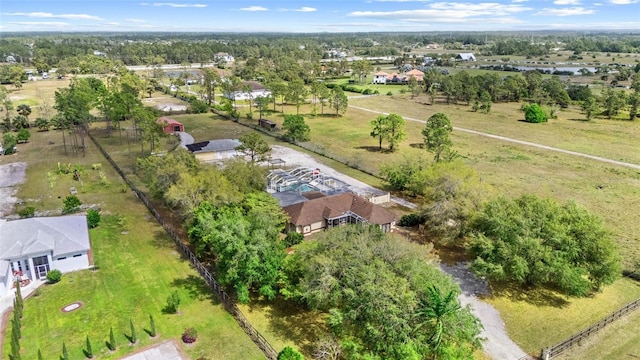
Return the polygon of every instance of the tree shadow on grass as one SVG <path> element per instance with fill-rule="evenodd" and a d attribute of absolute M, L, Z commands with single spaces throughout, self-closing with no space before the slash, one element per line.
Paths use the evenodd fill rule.
<path fill-rule="evenodd" d="M 537 306 L 550 306 L 558 308 L 569 306 L 569 301 L 566 300 L 565 296 L 551 289 L 542 287 L 523 287 L 517 284 L 500 282 L 500 283 L 490 283 L 491 293 L 494 296 L 499 296 L 518 301 L 522 301 Z"/>
<path fill-rule="evenodd" d="M 366 150 L 370 152 L 388 153 L 389 151 L 388 149 L 384 148 L 382 148 L 381 150 L 379 146 L 360 146 L 354 148 L 359 149 Z"/>
<path fill-rule="evenodd" d="M 314 343 L 328 331 L 324 319 L 325 315 L 323 313 L 306 309 L 294 302 L 281 299 L 274 301 L 257 300 L 252 300 L 249 306 L 249 312 L 254 311 L 263 312 L 268 322 L 268 331 L 277 337 L 295 343 L 304 354 L 312 354 L 314 349 Z"/>
<path fill-rule="evenodd" d="M 410 144 L 410 147 L 414 148 L 423 149 L 425 148 L 425 144 L 423 143 L 414 143 Z"/>
<path fill-rule="evenodd" d="M 173 241 L 168 235 L 164 229 L 160 229 L 158 230 L 153 232 L 153 237 L 151 241 L 151 242 L 155 247 L 159 249 L 173 248 L 177 247 Z"/>
<path fill-rule="evenodd" d="M 189 275 L 184 278 L 177 278 L 172 281 L 171 285 L 174 287 L 178 287 L 186 289 L 189 293 L 192 298 L 202 301 L 209 300 L 212 304 L 216 305 L 220 304 L 220 300 L 218 298 L 215 294 L 213 290 L 206 282 L 202 277 L 194 275 Z"/>

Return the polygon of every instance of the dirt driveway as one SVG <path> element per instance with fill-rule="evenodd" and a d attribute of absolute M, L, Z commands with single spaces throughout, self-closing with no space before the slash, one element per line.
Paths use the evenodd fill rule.
<path fill-rule="evenodd" d="M 12 212 L 14 204 L 16 203 L 18 199 L 14 197 L 17 190 L 16 186 L 24 182 L 26 174 L 26 170 L 27 164 L 22 162 L 17 162 L 1 165 L 0 166 L 0 218 L 3 218 Z"/>

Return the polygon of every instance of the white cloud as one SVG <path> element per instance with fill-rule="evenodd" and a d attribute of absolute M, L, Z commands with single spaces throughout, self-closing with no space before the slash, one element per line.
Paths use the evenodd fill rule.
<path fill-rule="evenodd" d="M 610 3 L 616 5 L 626 5 L 631 4 L 638 3 L 638 0 L 609 0 Z"/>
<path fill-rule="evenodd" d="M 268 11 L 268 9 L 264 7 L 260 6 L 251 6 L 243 8 L 242 8 L 239 10 L 252 12 L 261 11 Z"/>
<path fill-rule="evenodd" d="M 300 12 L 314 12 L 318 9 L 311 7 L 304 6 L 298 9 L 294 9 L 293 11 Z"/>
<path fill-rule="evenodd" d="M 135 23 L 145 23 L 146 21 L 147 20 L 140 19 L 136 19 L 130 18 L 132 19 L 125 19 L 125 21 Z"/>
<path fill-rule="evenodd" d="M 32 25 L 39 26 L 47 26 L 62 27 L 69 26 L 69 23 L 63 22 L 11 22 L 8 24 L 34 26 Z"/>
<path fill-rule="evenodd" d="M 14 13 L 3 13 L 3 15 L 14 16 L 20 16 L 36 18 L 58 18 L 80 20 L 105 20 L 96 16 L 85 14 L 56 14 L 44 12 L 31 12 L 27 13 L 23 12 L 16 12 Z"/>
<path fill-rule="evenodd" d="M 558 16 L 568 16 L 585 15 L 594 14 L 596 10 L 590 9 L 586 9 L 582 7 L 575 7 L 571 8 L 545 8 L 538 12 L 533 15 Z"/>
<path fill-rule="evenodd" d="M 204 8 L 208 6 L 205 4 L 190 4 L 168 3 L 155 3 L 149 4 L 151 3 L 142 2 L 144 3 L 139 3 L 139 5 L 144 6 L 150 6 L 163 7 L 163 6 L 175 8 Z"/>
<path fill-rule="evenodd" d="M 115 22 L 107 22 L 102 25 L 109 26 L 116 26 L 120 25 L 119 23 Z"/>
<path fill-rule="evenodd" d="M 348 16 L 384 19 L 391 19 L 407 21 L 430 21 L 443 23 L 450 22 L 458 22 L 472 18 L 484 18 L 488 17 L 495 18 L 501 18 L 505 21 L 516 21 L 509 17 L 514 14 L 532 10 L 531 8 L 516 4 L 486 3 L 461 3 L 439 2 L 427 5 L 428 9 L 385 11 L 355 11 L 348 14 Z"/>
<path fill-rule="evenodd" d="M 556 5 L 576 5 L 580 4 L 580 1 L 578 0 L 555 0 L 553 3 Z"/>
<path fill-rule="evenodd" d="M 527 0 L 512 0 L 512 3 L 523 3 L 529 1 Z"/>

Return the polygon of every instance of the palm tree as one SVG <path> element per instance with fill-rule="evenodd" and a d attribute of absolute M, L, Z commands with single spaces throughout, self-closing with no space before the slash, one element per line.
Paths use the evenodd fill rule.
<path fill-rule="evenodd" d="M 433 349 L 433 360 L 437 359 L 438 350 L 443 338 L 445 322 L 446 317 L 459 311 L 461 307 L 457 300 L 456 293 L 452 290 L 445 296 L 436 286 L 432 285 L 427 288 L 426 298 L 422 301 L 415 316 L 420 319 L 415 331 L 420 330 L 424 325 L 429 325 L 434 329 L 429 339 Z"/>

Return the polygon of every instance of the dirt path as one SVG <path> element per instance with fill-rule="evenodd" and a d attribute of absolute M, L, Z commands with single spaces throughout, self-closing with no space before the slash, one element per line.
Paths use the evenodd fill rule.
<path fill-rule="evenodd" d="M 16 185 L 20 184 L 25 180 L 27 163 L 18 162 L 1 165 L 0 166 L 0 219 L 6 217 L 13 209 L 14 204 L 16 203 L 18 199 L 14 197 L 17 190 Z"/>
<path fill-rule="evenodd" d="M 473 134 L 491 138 L 494 139 L 542 149 L 590 159 L 598 161 L 640 170 L 640 165 L 636 164 L 619 161 L 602 157 L 587 154 L 563 149 L 540 144 L 491 134 L 474 130 L 466 129 L 457 127 L 453 127 L 454 130 Z M 349 107 L 360 110 L 379 114 L 388 115 L 388 113 L 353 105 L 349 105 Z M 427 122 L 424 120 L 408 117 L 404 117 L 405 120 L 423 123 Z"/>
<path fill-rule="evenodd" d="M 454 265 L 441 264 L 440 267 L 443 271 L 451 275 L 461 287 L 462 293 L 459 297 L 462 306 L 470 305 L 473 314 L 479 318 L 484 328 L 480 336 L 487 340 L 483 343 L 484 351 L 494 359 L 516 360 L 521 358 L 527 354 L 516 344 L 510 339 L 506 331 L 505 326 L 498 311 L 489 304 L 477 298 L 478 295 L 490 295 L 487 283 L 473 274 L 468 267 L 469 263 L 458 263 Z"/>

